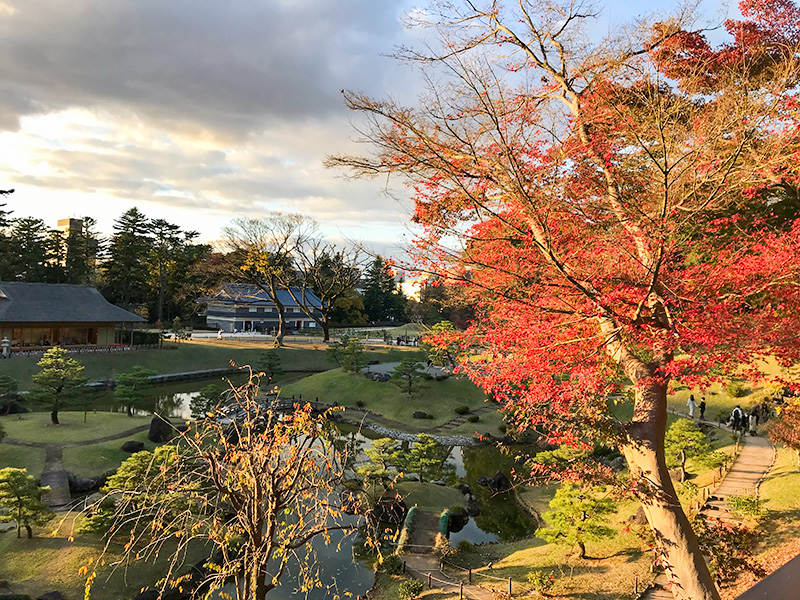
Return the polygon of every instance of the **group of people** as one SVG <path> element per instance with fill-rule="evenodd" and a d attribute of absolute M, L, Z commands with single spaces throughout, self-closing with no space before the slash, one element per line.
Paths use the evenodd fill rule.
<path fill-rule="evenodd" d="M 753 406 L 748 414 L 744 412 L 740 405 L 737 404 L 726 423 L 733 431 L 743 434 L 749 431 L 751 435 L 755 435 L 759 422 L 768 416 L 768 408 L 759 404 Z M 704 414 L 707 406 L 705 397 L 701 397 L 699 404 L 691 394 L 687 401 L 688 412 L 689 418 L 694 419 L 695 411 L 699 409 L 699 419 L 704 421 Z"/>

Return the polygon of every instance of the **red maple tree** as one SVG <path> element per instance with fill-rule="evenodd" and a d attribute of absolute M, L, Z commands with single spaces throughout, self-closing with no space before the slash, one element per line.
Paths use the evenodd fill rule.
<path fill-rule="evenodd" d="M 428 93 L 413 108 L 348 92 L 347 105 L 365 116 L 362 132 L 378 151 L 372 157 L 336 156 L 328 164 L 348 167 L 361 176 L 390 172 L 406 176 L 414 189 L 415 220 L 424 231 L 417 243 L 420 269 L 464 286 L 480 314 L 461 338 L 463 348 L 480 358 L 464 365 L 472 378 L 501 401 L 520 426 L 544 430 L 551 440 L 580 443 L 603 438 L 619 445 L 630 467 L 633 493 L 639 498 L 664 554 L 676 598 L 707 600 L 719 598 L 690 525 L 677 499 L 664 459 L 667 390 L 671 382 L 695 383 L 721 373 L 753 373 L 760 359 L 773 355 L 786 364 L 798 359 L 800 346 L 796 333 L 800 319 L 800 224 L 794 221 L 800 202 L 800 121 L 794 93 L 800 74 L 800 11 L 788 0 L 745 0 L 740 5 L 743 21 L 725 21 L 729 41 L 714 48 L 700 32 L 687 29 L 693 15 L 683 14 L 594 43 L 580 34 L 584 22 L 596 16 L 575 2 L 541 4 L 522 0 L 507 8 L 496 2 L 435 2 L 422 14 L 442 37 L 440 54 L 403 53 L 403 57 L 435 68 Z M 632 419 L 620 423 L 609 409 L 609 397 L 630 383 L 634 392 Z"/>

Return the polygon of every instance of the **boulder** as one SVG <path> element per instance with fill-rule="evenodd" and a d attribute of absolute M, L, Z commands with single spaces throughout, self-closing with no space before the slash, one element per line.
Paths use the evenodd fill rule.
<path fill-rule="evenodd" d="M 437 480 L 431 481 L 431 484 L 444 487 L 445 485 L 446 487 L 446 483 L 444 480 L 441 479 Z"/>
<path fill-rule="evenodd" d="M 487 476 L 481 476 L 477 478 L 477 483 L 480 485 L 485 486 L 489 486 L 490 478 Z"/>
<path fill-rule="evenodd" d="M 169 420 L 163 417 L 157 415 L 152 418 L 148 435 L 149 440 L 155 443 L 162 443 L 171 440 L 174 436 L 174 432 L 172 424 Z"/>
<path fill-rule="evenodd" d="M 679 467 L 669 470 L 669 475 L 672 480 L 676 482 L 683 482 L 685 479 L 685 472 Z"/>
<path fill-rule="evenodd" d="M 627 466 L 626 459 L 622 456 L 618 456 L 610 461 L 609 464 L 610 467 L 613 471 L 618 472 L 623 471 Z"/>
<path fill-rule="evenodd" d="M 461 507 L 455 507 L 449 510 L 448 533 L 457 533 L 463 529 L 469 521 L 469 516 L 465 508 Z"/>
<path fill-rule="evenodd" d="M 98 492 L 95 492 L 88 496 L 84 500 L 84 505 L 85 509 L 88 509 L 96 504 L 101 501 L 104 497 L 104 495 Z"/>
<path fill-rule="evenodd" d="M 465 495 L 471 494 L 471 490 L 468 484 L 462 484 L 458 486 L 458 488 L 459 492 Z"/>
<path fill-rule="evenodd" d="M 176 430 L 181 433 L 185 433 L 189 431 L 189 426 L 185 424 L 182 424 L 174 426 L 175 430 Z"/>
<path fill-rule="evenodd" d="M 501 471 L 497 471 L 493 477 L 489 481 L 488 485 L 491 490 L 495 492 L 502 492 L 510 490 L 512 486 L 510 480 Z"/>
<path fill-rule="evenodd" d="M 464 507 L 466 512 L 469 516 L 474 517 L 479 516 L 481 511 L 478 504 L 477 499 L 474 495 L 470 494 L 466 494 Z"/>
<path fill-rule="evenodd" d="M 64 595 L 59 591 L 52 591 L 38 596 L 36 600 L 64 600 Z"/>
<path fill-rule="evenodd" d="M 121 446 L 121 450 L 130 453 L 134 453 L 139 452 L 144 450 L 144 443 L 140 441 L 132 440 L 128 440 Z"/>
<path fill-rule="evenodd" d="M 67 473 L 67 476 L 70 492 L 73 493 L 79 494 L 91 492 L 97 488 L 97 480 L 92 478 L 85 478 L 79 477 L 71 473 Z"/>
<path fill-rule="evenodd" d="M 647 519 L 644 512 L 643 508 L 640 506 L 635 513 L 628 518 L 628 522 L 639 525 L 647 525 Z"/>

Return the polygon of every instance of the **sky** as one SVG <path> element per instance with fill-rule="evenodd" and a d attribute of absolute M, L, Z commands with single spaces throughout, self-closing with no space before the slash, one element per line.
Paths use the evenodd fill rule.
<path fill-rule="evenodd" d="M 406 227 L 411 210 L 402 183 L 384 180 L 354 181 L 322 166 L 325 156 L 336 153 L 363 153 L 341 95 L 343 88 L 412 103 L 421 82 L 419 74 L 387 56 L 399 45 L 418 45 L 423 32 L 405 27 L 403 17 L 423 0 L 13 0 L 0 0 L 0 189 L 16 188 L 15 194 L 3 200 L 16 216 L 35 216 L 54 227 L 60 218 L 90 216 L 97 220 L 100 233 L 110 234 L 114 220 L 134 205 L 151 218 L 162 218 L 199 233 L 202 241 L 214 241 L 234 217 L 259 217 L 272 210 L 298 212 L 317 219 L 328 238 L 362 241 L 383 252 L 403 245 L 410 235 Z M 639 3 L 617 0 L 609 2 L 597 26 L 612 26 L 642 9 Z M 708 4 L 706 14 L 719 14 L 721 0 Z"/>

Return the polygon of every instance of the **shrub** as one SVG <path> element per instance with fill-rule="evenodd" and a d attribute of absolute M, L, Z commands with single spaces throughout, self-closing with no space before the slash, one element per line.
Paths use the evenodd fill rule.
<path fill-rule="evenodd" d="M 537 592 L 543 593 L 548 591 L 552 588 L 556 581 L 554 573 L 550 571 L 537 570 L 528 572 L 526 579 Z"/>
<path fill-rule="evenodd" d="M 475 545 L 467 540 L 462 539 L 458 543 L 456 547 L 459 552 L 473 552 L 475 549 Z"/>
<path fill-rule="evenodd" d="M 478 422 L 480 419 L 479 415 L 470 415 L 467 420 L 472 423 Z"/>
<path fill-rule="evenodd" d="M 380 570 L 391 575 L 399 575 L 403 573 L 403 561 L 398 555 L 395 554 L 385 557 L 379 566 Z"/>
<path fill-rule="evenodd" d="M 422 582 L 417 580 L 408 580 L 401 583 L 398 587 L 398 595 L 404 600 L 412 600 L 418 597 L 424 591 L 424 586 Z"/>
<path fill-rule="evenodd" d="M 365 406 L 365 402 L 362 400 L 360 399 L 356 401 L 356 406 L 360 408 L 361 408 Z"/>
<path fill-rule="evenodd" d="M 438 382 L 444 381 L 445 380 L 449 378 L 450 376 L 446 374 L 439 374 L 435 376 L 435 380 Z"/>
<path fill-rule="evenodd" d="M 464 405 L 465 406 L 459 406 L 454 409 L 455 413 L 459 415 L 463 415 L 467 414 L 470 410 L 468 406 Z"/>
<path fill-rule="evenodd" d="M 765 515 L 766 510 L 763 506 L 761 499 L 758 496 L 752 495 L 733 495 L 728 497 L 727 501 L 732 511 L 743 516 L 749 516 L 755 518 L 760 518 Z"/>
<path fill-rule="evenodd" d="M 725 392 L 730 396 L 736 398 L 742 397 L 746 395 L 747 389 L 742 382 L 734 381 L 730 381 L 725 387 Z"/>
<path fill-rule="evenodd" d="M 500 432 L 505 434 L 507 431 L 507 425 L 505 424 L 501 424 L 497 427 Z"/>

